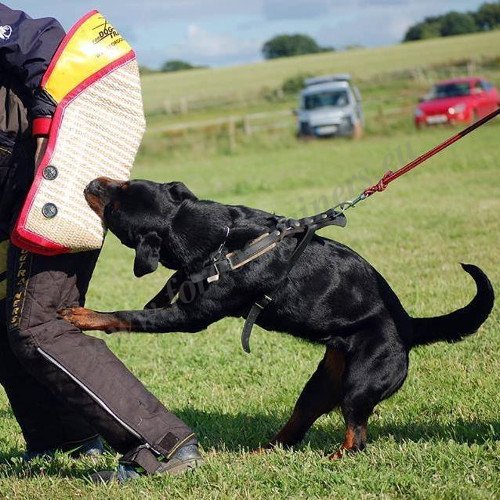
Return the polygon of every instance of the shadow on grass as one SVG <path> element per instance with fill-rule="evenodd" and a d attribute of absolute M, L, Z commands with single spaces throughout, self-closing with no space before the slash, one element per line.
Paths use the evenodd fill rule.
<path fill-rule="evenodd" d="M 253 449 L 266 443 L 286 423 L 287 417 L 267 415 L 228 414 L 200 411 L 190 407 L 174 412 L 194 429 L 202 445 L 206 448 L 213 448 L 217 450 L 238 451 L 242 449 Z M 500 421 L 491 422 L 487 421 L 469 422 L 458 419 L 448 424 L 435 424 L 431 422 L 425 424 L 408 422 L 403 424 L 382 424 L 376 421 L 368 424 L 368 440 L 372 442 L 390 437 L 397 441 L 427 442 L 451 440 L 461 444 L 482 444 L 500 434 Z M 324 450 L 329 453 L 343 441 L 344 433 L 344 425 L 340 416 L 325 423 L 321 419 L 310 430 L 302 443 L 315 450 Z"/>
<path fill-rule="evenodd" d="M 56 477 L 62 479 L 66 478 L 75 479 L 83 479 L 89 482 L 91 474 L 97 471 L 111 468 L 101 465 L 98 468 L 97 463 L 93 465 L 88 461 L 82 464 L 80 461 L 68 459 L 36 459 L 29 463 L 23 461 L 20 451 L 13 448 L 0 453 L 0 479 L 13 478 L 20 480 L 24 480 L 41 477 Z"/>
<path fill-rule="evenodd" d="M 236 414 L 226 414 L 215 412 L 207 412 L 191 408 L 179 409 L 174 413 L 191 426 L 205 449 L 213 448 L 217 451 L 237 452 L 254 449 L 264 444 L 276 433 L 286 420 L 284 416 Z M 375 421 L 369 425 L 369 441 L 386 440 L 390 437 L 397 441 L 426 442 L 453 441 L 460 444 L 482 444 L 491 439 L 496 439 L 500 432 L 500 422 L 468 422 L 458 419 L 445 425 L 432 423 L 426 424 L 408 422 L 403 424 L 381 424 Z M 55 476 L 62 478 L 87 478 L 97 469 L 90 464 L 82 464 L 66 458 L 51 461 L 37 460 L 29 464 L 23 463 L 20 450 L 11 447 L 0 453 L 0 478 L 13 477 L 20 479 L 27 479 L 38 475 Z M 320 421 L 311 429 L 302 443 L 313 450 L 322 451 L 326 454 L 336 450 L 343 439 L 343 424 L 340 416 L 328 421 Z"/>
<path fill-rule="evenodd" d="M 0 408 L 0 417 L 1 419 L 6 418 L 11 418 L 13 417 L 13 413 L 10 407 L 11 406 L 5 406 L 7 407 Z"/>
<path fill-rule="evenodd" d="M 24 462 L 22 458 L 24 450 L 16 447 L 6 445 L 5 440 L 0 439 L 2 451 L 0 453 L 0 479 L 11 478 L 22 479 L 26 479 L 43 476 L 47 476 L 63 478 L 77 478 L 89 480 L 90 475 L 98 469 L 101 470 L 106 467 L 101 459 L 93 459 L 89 457 L 82 460 L 75 460 L 70 458 L 68 454 L 62 453 L 58 453 L 54 459 L 40 458 L 36 458 L 29 462 Z M 108 458 L 113 459 L 112 455 L 108 455 Z"/>

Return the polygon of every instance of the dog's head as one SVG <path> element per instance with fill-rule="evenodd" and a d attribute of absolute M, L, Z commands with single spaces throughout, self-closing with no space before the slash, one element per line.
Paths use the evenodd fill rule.
<path fill-rule="evenodd" d="M 168 221 L 172 219 L 179 208 L 187 200 L 197 201 L 196 197 L 182 182 L 174 182 L 162 184 L 145 180 L 134 180 L 126 182 L 114 180 L 104 177 L 100 177 L 91 182 L 86 188 L 84 194 L 88 204 L 99 216 L 103 221 L 104 225 L 116 235 L 124 245 L 135 249 L 136 253 L 134 264 L 134 273 L 138 278 L 156 270 L 162 257 L 162 253 L 166 251 L 164 241 L 167 237 Z"/>

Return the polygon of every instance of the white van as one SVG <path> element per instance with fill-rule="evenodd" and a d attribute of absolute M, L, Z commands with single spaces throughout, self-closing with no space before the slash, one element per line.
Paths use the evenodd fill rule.
<path fill-rule="evenodd" d="M 338 74 L 327 76 L 305 79 L 305 88 L 301 91 L 299 99 L 299 108 L 296 113 L 297 117 L 297 137 L 328 137 L 337 136 L 360 137 L 364 124 L 364 118 L 361 105 L 361 96 L 358 88 L 352 85 L 350 74 Z"/>

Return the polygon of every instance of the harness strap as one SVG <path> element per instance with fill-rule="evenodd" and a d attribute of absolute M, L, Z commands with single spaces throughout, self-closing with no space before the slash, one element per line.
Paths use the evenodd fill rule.
<path fill-rule="evenodd" d="M 200 271 L 189 276 L 189 280 L 195 284 L 200 282 L 206 280 L 210 283 L 217 281 L 221 275 L 231 270 L 235 270 L 253 260 L 273 249 L 279 241 L 283 240 L 284 234 L 278 230 L 271 233 L 266 233 L 248 243 L 242 250 L 238 250 L 217 258 L 211 262 Z"/>
<path fill-rule="evenodd" d="M 249 342 L 253 327 L 258 317 L 262 311 L 273 299 L 265 294 L 259 301 L 255 302 L 246 318 L 241 336 L 241 341 L 244 352 L 250 353 L 250 346 Z"/>
<path fill-rule="evenodd" d="M 263 309 L 272 302 L 273 298 L 279 288 L 279 284 L 272 292 L 271 296 L 265 295 L 253 305 L 245 321 L 241 336 L 241 340 L 242 346 L 245 352 L 250 353 L 250 337 L 255 323 Z M 287 265 L 285 279 L 287 278 L 291 270 L 312 239 L 317 229 L 316 225 L 306 227 L 306 232 L 299 243 L 296 247 Z"/>
<path fill-rule="evenodd" d="M 281 241 L 286 234 L 278 230 L 271 233 L 265 233 L 245 246 L 242 250 L 232 252 L 226 255 L 226 258 L 230 264 L 231 270 L 234 270 L 248 263 L 271 250 L 276 246 L 279 241 Z"/>
<path fill-rule="evenodd" d="M 219 280 L 220 276 L 230 271 L 236 270 L 270 251 L 275 248 L 277 244 L 287 237 L 306 232 L 310 226 L 315 231 L 330 225 L 337 225 L 344 228 L 347 222 L 344 214 L 333 209 L 329 209 L 328 211 L 314 216 L 298 220 L 288 219 L 283 219 L 273 231 L 262 235 L 246 244 L 244 248 L 240 250 L 236 250 L 225 255 L 221 252 L 217 252 L 217 256 L 205 266 L 199 272 L 191 274 L 188 278 L 192 283 L 196 284 L 205 280 L 209 283 L 215 282 Z"/>

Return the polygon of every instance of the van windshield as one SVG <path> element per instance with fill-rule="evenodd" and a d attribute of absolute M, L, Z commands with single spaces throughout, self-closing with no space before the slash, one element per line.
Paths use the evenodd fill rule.
<path fill-rule="evenodd" d="M 307 110 L 311 110 L 323 107 L 345 107 L 348 103 L 348 96 L 346 90 L 339 90 L 335 91 L 327 91 L 306 95 L 304 98 L 304 108 Z"/>

